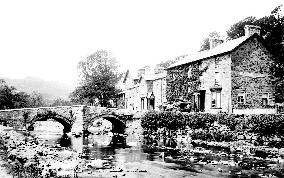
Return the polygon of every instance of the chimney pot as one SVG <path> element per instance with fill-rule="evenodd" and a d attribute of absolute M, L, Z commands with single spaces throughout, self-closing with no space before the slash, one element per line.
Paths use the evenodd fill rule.
<path fill-rule="evenodd" d="M 219 45 L 223 43 L 223 40 L 215 38 L 210 38 L 209 41 L 210 45 L 210 49 L 212 49 Z"/>
<path fill-rule="evenodd" d="M 244 29 L 245 31 L 245 36 L 249 37 L 250 36 L 254 34 L 254 33 L 258 33 L 256 34 L 260 35 L 260 30 L 262 29 L 258 26 L 254 25 L 245 25 Z"/>

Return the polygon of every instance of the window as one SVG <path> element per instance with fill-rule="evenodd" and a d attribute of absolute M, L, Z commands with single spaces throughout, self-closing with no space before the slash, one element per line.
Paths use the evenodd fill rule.
<path fill-rule="evenodd" d="M 221 108 L 221 91 L 213 91 L 211 94 L 212 99 L 211 100 L 211 107 L 214 108 Z"/>
<path fill-rule="evenodd" d="M 219 85 L 221 80 L 221 77 L 219 72 L 215 72 L 215 85 Z"/>
<path fill-rule="evenodd" d="M 238 94 L 237 101 L 238 99 L 238 104 L 242 105 L 245 104 L 245 93 L 240 93 L 242 94 Z"/>
<path fill-rule="evenodd" d="M 262 105 L 264 106 L 268 105 L 268 100 L 269 96 L 268 98 L 268 93 L 263 93 L 262 96 Z"/>
<path fill-rule="evenodd" d="M 144 110 L 144 98 L 141 98 L 141 110 Z"/>

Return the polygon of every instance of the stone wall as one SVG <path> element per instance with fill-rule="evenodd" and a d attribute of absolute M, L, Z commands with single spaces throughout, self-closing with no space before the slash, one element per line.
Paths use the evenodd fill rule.
<path fill-rule="evenodd" d="M 166 98 L 166 78 L 159 78 L 153 81 L 153 93 L 155 97 L 155 109 L 158 110 L 161 105 L 167 101 Z"/>
<path fill-rule="evenodd" d="M 230 55 L 223 55 L 221 56 L 220 56 L 203 60 L 200 66 L 201 69 L 206 68 L 207 68 L 200 77 L 201 84 L 200 85 L 200 90 L 204 90 L 206 91 L 205 96 L 205 112 L 216 113 L 221 111 L 224 112 L 230 112 L 231 110 L 230 106 L 231 104 L 231 71 L 230 72 L 231 64 L 231 60 Z M 213 108 L 211 107 L 211 103 L 212 93 L 210 89 L 216 85 L 221 87 L 221 108 Z"/>
<path fill-rule="evenodd" d="M 275 98 L 274 97 L 275 89 L 272 80 L 273 78 L 270 71 L 273 64 L 272 56 L 266 49 L 257 39 L 258 38 L 253 38 L 248 42 L 240 47 L 232 53 L 232 107 L 236 109 L 253 108 L 267 108 L 271 107 L 274 103 Z M 262 105 L 262 95 L 268 92 L 269 100 L 269 105 L 265 106 Z M 237 99 L 238 95 L 242 93 L 246 94 L 245 95 L 245 104 L 239 104 Z"/>
<path fill-rule="evenodd" d="M 65 123 L 71 126 L 71 128 L 75 122 L 76 124 L 76 120 L 81 118 L 83 114 L 82 111 L 82 106 L 61 106 L 57 107 L 51 107 L 29 108 L 17 109 L 1 110 L 0 113 L 0 121 L 5 122 L 10 126 L 16 129 L 23 129 L 32 125 L 38 120 L 42 120 L 41 116 L 44 117 L 51 114 L 53 116 L 60 119 Z"/>
<path fill-rule="evenodd" d="M 161 104 L 166 101 L 166 82 L 165 78 L 166 76 L 165 72 L 160 69 L 159 73 L 155 73 L 141 74 L 137 80 L 137 84 L 132 82 L 134 79 L 129 75 L 124 83 L 125 87 L 125 108 L 131 110 L 146 110 L 150 108 L 147 108 L 147 102 L 153 91 L 153 93 L 155 97 L 155 108 L 153 109 L 159 109 L 159 106 L 163 105 Z M 123 102 L 124 101 L 119 101 L 120 105 L 121 106 Z M 142 102 L 144 102 L 144 108 L 141 106 L 143 106 Z M 120 100 L 124 98 L 122 96 Z"/>
<path fill-rule="evenodd" d="M 174 101 L 178 99 L 184 99 L 189 101 L 193 103 L 192 97 L 194 93 L 197 93 L 201 90 L 205 91 L 205 112 L 217 113 L 221 111 L 224 112 L 230 112 L 231 99 L 230 95 L 231 89 L 231 74 L 230 70 L 231 62 L 230 55 L 225 55 L 217 57 L 211 58 L 197 62 L 179 66 L 173 69 L 168 70 L 167 81 L 167 100 Z M 221 93 L 221 108 L 211 108 L 211 93 L 210 88 L 214 87 L 216 84 L 222 88 Z"/>
<path fill-rule="evenodd" d="M 127 91 L 125 95 L 125 102 L 127 107 L 126 108 L 128 109 L 135 110 L 140 108 L 140 103 L 139 90 L 139 86 L 138 84 L 132 87 L 127 89 Z"/>

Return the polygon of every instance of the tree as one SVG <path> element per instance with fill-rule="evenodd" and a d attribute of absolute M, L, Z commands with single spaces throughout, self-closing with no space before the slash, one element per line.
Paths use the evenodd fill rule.
<path fill-rule="evenodd" d="M 277 7 L 272 11 L 270 15 L 263 17 L 258 19 L 254 17 L 248 17 L 232 25 L 230 29 L 227 32 L 228 39 L 235 39 L 245 35 L 243 30 L 245 25 L 257 25 L 261 27 L 261 35 L 264 39 L 264 43 L 265 43 L 268 49 L 273 55 L 275 61 L 275 65 L 272 70 L 273 74 L 275 78 L 276 94 L 275 93 L 276 98 L 276 102 L 284 102 L 284 17 L 281 12 L 282 5 Z"/>
<path fill-rule="evenodd" d="M 14 108 L 13 99 L 13 93 L 15 90 L 15 88 L 13 87 L 8 86 L 6 82 L 5 81 L 1 79 L 0 82 L 0 109 L 10 109 Z"/>
<path fill-rule="evenodd" d="M 98 50 L 98 51 L 79 62 L 78 67 L 80 73 L 80 77 L 81 81 L 79 86 L 72 92 L 70 96 L 71 102 L 77 103 L 81 103 L 90 104 L 95 103 L 96 100 L 98 100 L 101 106 L 109 106 L 109 102 L 111 99 L 115 99 L 116 95 L 117 95 L 118 91 L 115 87 L 119 79 L 120 75 L 118 71 L 118 66 L 115 58 L 112 57 L 110 53 L 104 50 Z"/>
<path fill-rule="evenodd" d="M 58 98 L 50 105 L 53 106 L 68 106 L 72 105 L 70 101 L 64 100 L 60 98 Z"/>
<path fill-rule="evenodd" d="M 251 17 L 248 17 L 232 25 L 228 31 L 227 32 L 227 38 L 228 40 L 232 40 L 243 36 L 245 35 L 244 29 L 245 25 L 258 25 L 257 20 L 255 17 L 249 16 Z"/>
<path fill-rule="evenodd" d="M 209 50 L 210 48 L 210 38 L 213 38 L 220 39 L 221 37 L 220 33 L 216 31 L 214 31 L 210 33 L 208 37 L 204 38 L 200 48 L 200 51 Z"/>
<path fill-rule="evenodd" d="M 30 103 L 29 100 L 30 102 L 29 98 L 30 100 L 30 95 L 26 94 L 28 93 L 22 92 L 16 92 L 13 97 L 14 108 L 23 108 L 30 107 Z"/>
<path fill-rule="evenodd" d="M 9 109 L 20 108 L 29 107 L 29 95 L 23 92 L 21 92 L 17 91 L 15 87 L 11 86 L 8 86 L 6 82 L 4 80 L 0 79 L 0 109 Z"/>
<path fill-rule="evenodd" d="M 42 107 L 47 105 L 45 101 L 44 102 L 44 98 L 42 94 L 35 91 L 33 91 L 30 96 L 29 100 L 30 100 L 29 102 L 31 107 Z"/>

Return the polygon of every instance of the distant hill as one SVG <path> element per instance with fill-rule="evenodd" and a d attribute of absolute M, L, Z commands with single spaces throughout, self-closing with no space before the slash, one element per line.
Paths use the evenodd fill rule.
<path fill-rule="evenodd" d="M 14 86 L 17 90 L 25 92 L 30 94 L 34 91 L 41 93 L 47 100 L 54 100 L 58 98 L 64 99 L 67 100 L 70 93 L 74 90 L 74 86 L 54 81 L 46 81 L 40 78 L 31 77 L 27 77 L 23 79 L 13 79 L 5 77 L 0 77 L 0 78 L 5 80 L 6 81 L 8 85 Z"/>

